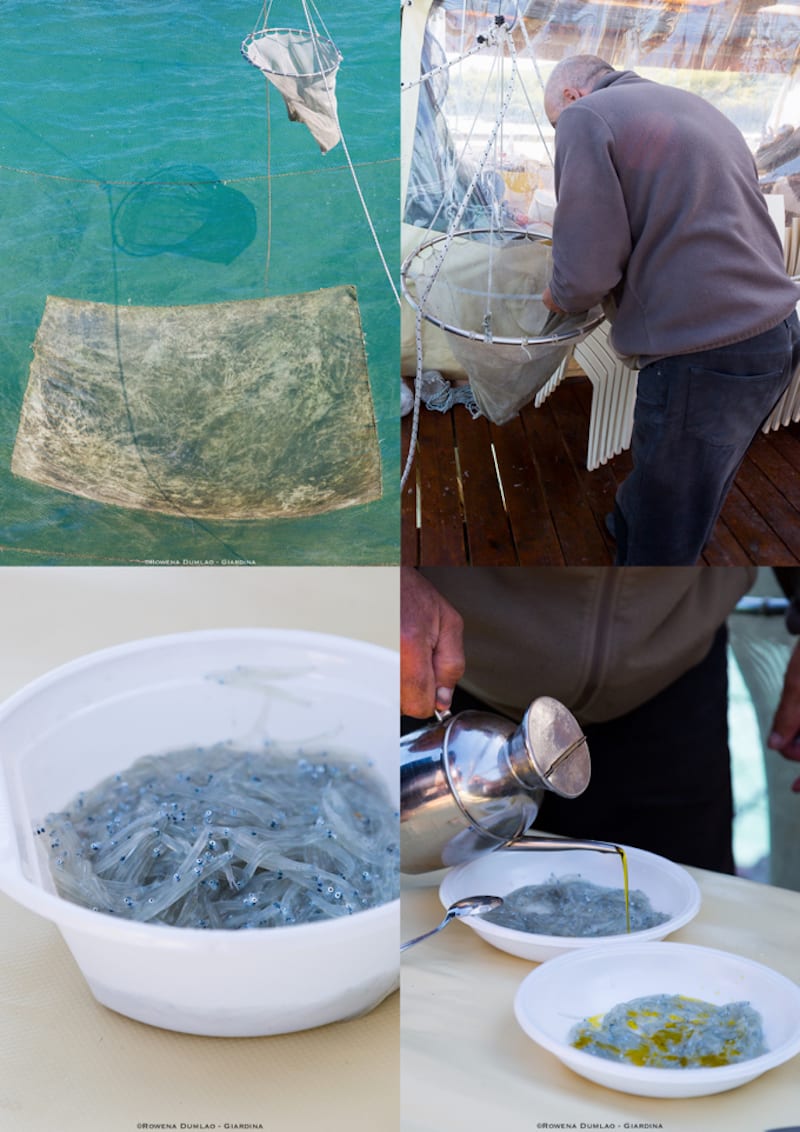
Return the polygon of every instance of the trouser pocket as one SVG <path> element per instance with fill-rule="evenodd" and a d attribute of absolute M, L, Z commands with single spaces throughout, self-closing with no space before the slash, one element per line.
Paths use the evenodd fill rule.
<path fill-rule="evenodd" d="M 716 447 L 738 447 L 748 444 L 783 392 L 789 380 L 788 366 L 785 364 L 765 372 L 750 376 L 737 376 L 700 366 L 689 366 L 684 425 L 687 435 Z"/>

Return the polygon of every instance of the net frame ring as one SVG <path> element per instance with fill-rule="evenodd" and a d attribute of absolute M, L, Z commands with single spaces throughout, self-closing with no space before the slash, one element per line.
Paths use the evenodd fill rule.
<path fill-rule="evenodd" d="M 344 58 L 332 39 L 317 35 L 306 29 L 284 28 L 264 28 L 248 34 L 241 44 L 241 53 L 245 60 L 266 75 L 290 78 L 304 78 L 329 77 L 335 74 Z M 319 69 L 307 72 L 278 70 L 255 61 L 250 54 L 250 48 L 262 40 L 272 38 L 276 39 L 287 33 L 295 38 L 296 42 L 310 42 L 314 45 L 315 57 L 322 65 Z"/>
<path fill-rule="evenodd" d="M 478 236 L 503 236 L 525 241 L 552 243 L 551 236 L 517 229 L 473 228 L 444 233 L 422 243 L 407 256 L 401 265 L 400 274 L 401 291 L 408 304 L 428 322 L 447 333 L 463 338 L 488 344 L 519 346 L 528 346 L 562 344 L 581 341 L 604 321 L 606 314 L 597 306 L 586 313 L 586 321 L 579 326 L 564 331 L 538 336 L 534 335 L 510 337 L 497 336 L 452 325 L 426 309 L 412 292 L 409 275 L 413 262 L 425 253 L 433 252 L 437 245 L 459 238 L 473 239 Z M 446 247 L 431 287 L 435 286 L 438 275 L 448 253 Z"/>

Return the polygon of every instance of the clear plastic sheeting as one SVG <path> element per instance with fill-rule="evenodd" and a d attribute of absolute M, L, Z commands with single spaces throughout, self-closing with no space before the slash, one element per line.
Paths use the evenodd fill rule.
<path fill-rule="evenodd" d="M 462 182 L 465 168 L 473 167 L 496 111 L 496 104 L 487 93 L 488 52 L 467 55 L 499 15 L 507 21 L 522 81 L 506 113 L 500 157 L 480 186 L 495 185 L 500 209 L 522 227 L 548 221 L 547 208 L 551 202 L 553 133 L 543 112 L 542 87 L 555 63 L 572 54 L 598 54 L 619 69 L 633 69 L 651 79 L 694 91 L 715 105 L 741 129 L 755 154 L 766 192 L 783 192 L 788 214 L 800 214 L 800 5 L 746 0 L 698 0 L 697 4 L 670 0 L 610 0 L 469 0 L 414 0 L 429 9 L 420 59 L 420 74 L 443 61 L 451 65 L 423 85 L 432 89 L 420 97 L 414 123 L 404 123 L 404 145 L 414 149 L 405 207 L 405 220 L 417 225 L 436 199 L 445 201 L 445 211 L 459 188 L 452 175 L 456 162 Z M 425 139 L 435 131 L 458 161 L 430 161 Z M 541 138 L 534 124 L 534 112 L 542 129 Z"/>
<path fill-rule="evenodd" d="M 505 423 L 530 401 L 580 341 L 603 320 L 602 310 L 559 318 L 549 312 L 540 298 L 550 274 L 550 242 L 520 233 L 490 235 L 482 231 L 478 240 L 457 234 L 450 242 L 442 236 L 422 246 L 403 264 L 403 283 L 407 299 L 430 321 L 446 332 L 450 348 L 469 378 L 475 400 L 482 413 L 497 425 Z"/>
<path fill-rule="evenodd" d="M 431 76 L 421 87 L 419 93 L 418 114 L 407 196 L 408 204 L 405 221 L 419 227 L 445 230 L 468 188 L 472 171 L 469 165 L 460 160 L 450 128 L 443 112 L 449 87 L 449 74 L 443 46 L 434 36 L 426 36 L 422 46 L 421 65 L 422 72 Z M 471 200 L 462 212 L 463 227 L 480 227 L 491 219 L 491 203 L 494 197 L 491 187 L 479 182 L 474 187 Z M 443 198 L 442 187 L 447 185 L 448 195 Z"/>
<path fill-rule="evenodd" d="M 37 335 L 12 461 L 13 474 L 103 503 L 199 519 L 253 519 L 315 515 L 378 499 L 381 494 L 380 458 L 356 291 L 342 286 L 272 298 L 168 307 L 134 307 L 49 297 Z"/>
<path fill-rule="evenodd" d="M 303 30 L 265 28 L 248 36 L 242 44 L 242 54 L 251 64 L 259 69 L 282 96 L 290 119 L 306 125 L 324 154 L 341 141 L 335 92 L 336 74 L 342 57 L 332 41 Z"/>

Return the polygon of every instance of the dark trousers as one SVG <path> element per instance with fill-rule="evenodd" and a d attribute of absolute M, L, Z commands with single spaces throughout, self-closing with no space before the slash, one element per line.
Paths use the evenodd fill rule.
<path fill-rule="evenodd" d="M 717 520 L 727 494 L 749 446 L 800 365 L 800 326 L 796 312 L 776 327 L 751 339 L 721 348 L 663 359 L 645 367 L 639 373 L 631 449 L 633 469 L 618 491 L 613 511 L 618 565 L 692 565 L 697 562 Z"/>
<path fill-rule="evenodd" d="M 568 801 L 547 792 L 535 826 L 550 833 L 622 843 L 658 853 L 677 862 L 733 874 L 732 833 L 733 810 L 728 733 L 727 630 L 722 625 L 706 658 L 651 700 L 623 716 L 586 727 L 592 769 L 590 785 L 582 796 Z M 453 711 L 474 708 L 491 711 L 463 689 L 456 689 Z"/>

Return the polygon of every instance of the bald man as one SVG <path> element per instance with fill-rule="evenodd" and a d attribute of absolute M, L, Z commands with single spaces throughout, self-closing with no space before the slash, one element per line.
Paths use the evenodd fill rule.
<path fill-rule="evenodd" d="M 725 116 L 700 97 L 616 69 L 599 57 L 570 56 L 554 68 L 545 90 L 545 111 L 556 129 L 555 184 L 558 202 L 553 229 L 553 273 L 543 299 L 550 310 L 575 313 L 603 301 L 612 323 L 611 343 L 620 355 L 640 369 L 632 444 L 633 470 L 618 491 L 610 524 L 617 541 L 617 565 L 690 565 L 698 562 L 747 448 L 800 365 L 800 327 L 795 309 L 800 289 L 785 273 L 781 243 L 759 187 L 754 160 L 741 133 Z"/>

